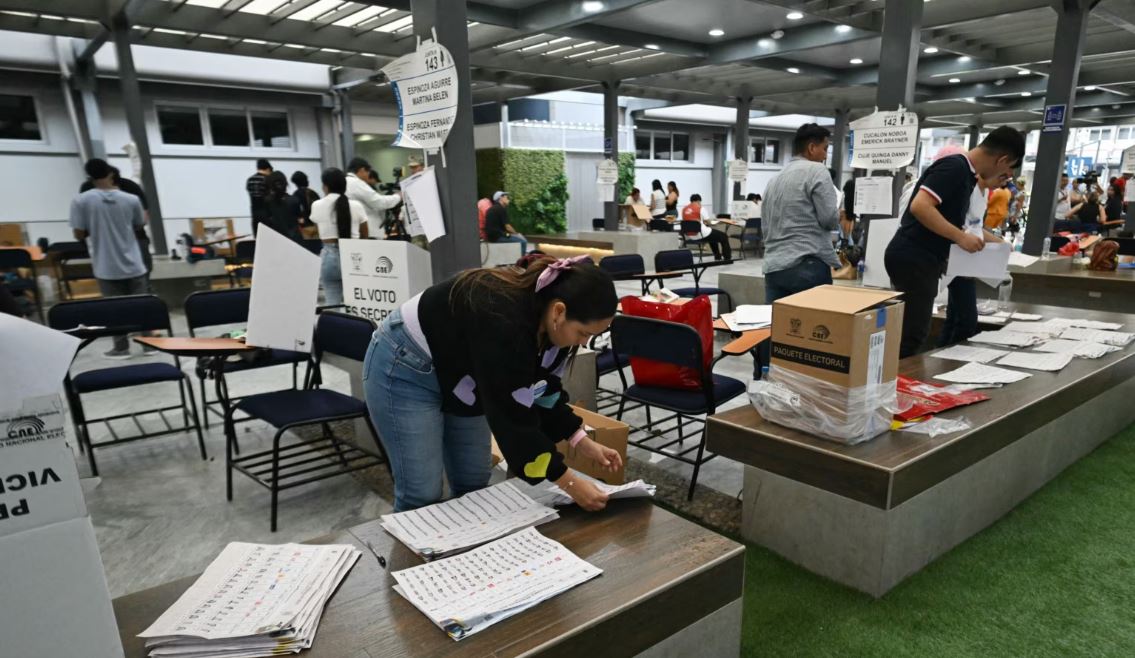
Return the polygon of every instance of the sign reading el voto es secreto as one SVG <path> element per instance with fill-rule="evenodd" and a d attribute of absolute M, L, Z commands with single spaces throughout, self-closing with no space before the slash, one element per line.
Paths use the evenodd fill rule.
<path fill-rule="evenodd" d="M 892 170 L 908 165 L 913 161 L 919 140 L 918 114 L 901 109 L 897 111 L 879 111 L 850 123 L 853 134 L 853 153 L 851 167 L 872 170 Z"/>
<path fill-rule="evenodd" d="M 435 152 L 443 146 L 452 127 L 456 115 L 458 98 L 457 73 L 450 52 L 433 38 L 419 43 L 415 51 L 398 58 L 381 69 L 391 84 L 399 110 L 399 128 L 392 145 Z"/>

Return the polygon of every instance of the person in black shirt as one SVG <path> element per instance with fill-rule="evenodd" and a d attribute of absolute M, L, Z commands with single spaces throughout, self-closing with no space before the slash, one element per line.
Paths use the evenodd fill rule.
<path fill-rule="evenodd" d="M 500 243 L 520 243 L 522 256 L 527 253 L 527 240 L 518 232 L 514 229 L 510 223 L 507 209 L 510 203 L 509 193 L 501 191 L 496 191 L 493 196 L 493 205 L 486 211 L 485 222 L 485 233 L 489 242 Z"/>
<path fill-rule="evenodd" d="M 1105 213 L 1104 229 L 1108 229 L 1122 226 L 1123 222 L 1124 202 L 1123 190 L 1114 182 L 1108 185 L 1108 196 L 1104 207 Z"/>
<path fill-rule="evenodd" d="M 296 190 L 292 194 L 299 211 L 302 222 L 304 228 L 310 227 L 314 225 L 310 219 L 311 205 L 320 198 L 319 194 L 310 188 L 308 178 L 304 172 L 300 171 L 295 171 L 291 178 L 292 183 L 296 186 Z"/>
<path fill-rule="evenodd" d="M 1067 218 L 1074 221 L 1072 228 L 1077 232 L 1098 233 L 1101 225 L 1106 221 L 1106 213 L 1104 208 L 1099 202 L 1099 194 L 1093 191 L 1087 194 L 1082 201 L 1074 205 L 1068 214 Z"/>
<path fill-rule="evenodd" d="M 566 466 L 555 444 L 567 440 L 578 454 L 614 471 L 622 464 L 618 452 L 594 442 L 568 404 L 571 398 L 560 382 L 577 349 L 611 325 L 618 302 L 612 279 L 585 256 L 570 259 L 538 258 L 525 266 L 470 270 L 421 292 L 387 317 L 374 335 L 365 357 L 363 377 L 367 407 L 390 461 L 395 483 L 395 511 L 415 509 L 441 500 L 443 470 L 455 497 L 487 485 L 490 475 L 490 431 L 513 473 L 530 484 L 553 481 L 587 511 L 603 509 L 608 496 Z"/>
<path fill-rule="evenodd" d="M 273 168 L 268 160 L 262 158 L 257 160 L 257 172 L 246 180 L 246 190 L 250 199 L 250 212 L 253 234 L 255 237 L 256 230 L 260 222 L 268 219 L 268 211 L 266 199 L 268 194 L 267 177 L 274 172 Z"/>
<path fill-rule="evenodd" d="M 913 187 L 909 205 L 902 214 L 900 225 L 885 252 L 885 266 L 894 288 L 902 293 L 905 304 L 900 355 L 903 359 L 920 351 L 929 334 L 934 299 L 938 292 L 939 279 L 945 271 L 951 243 L 956 244 L 968 252 L 980 251 L 984 246 L 983 236 L 965 231 L 965 218 L 973 190 L 980 177 L 988 188 L 997 187 L 1017 167 L 1024 156 L 1024 137 L 1018 130 L 1005 126 L 993 130 L 980 145 L 967 153 L 948 156 L 933 163 Z"/>
<path fill-rule="evenodd" d="M 298 242 L 302 239 L 301 228 L 301 213 L 298 201 L 287 192 L 288 180 L 282 172 L 273 172 L 266 177 L 267 193 L 265 197 L 265 203 L 266 215 L 262 222 L 278 232 L 287 237 Z"/>

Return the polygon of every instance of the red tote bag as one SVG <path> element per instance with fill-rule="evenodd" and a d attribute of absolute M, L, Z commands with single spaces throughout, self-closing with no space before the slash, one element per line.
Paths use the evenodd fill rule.
<path fill-rule="evenodd" d="M 623 312 L 628 315 L 669 321 L 689 325 L 697 331 L 701 339 L 704 369 L 708 370 L 712 361 L 713 351 L 713 330 L 711 304 L 707 295 L 701 295 L 682 305 L 660 303 L 644 301 L 634 295 L 621 299 Z M 630 361 L 635 383 L 644 386 L 691 390 L 700 390 L 702 382 L 696 369 L 677 366 L 644 358 L 632 357 Z"/>

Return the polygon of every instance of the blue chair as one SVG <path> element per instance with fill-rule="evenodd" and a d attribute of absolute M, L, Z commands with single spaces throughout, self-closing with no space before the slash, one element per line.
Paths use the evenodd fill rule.
<path fill-rule="evenodd" d="M 29 252 L 23 249 L 0 249 L 0 278 L 5 278 L 6 271 L 11 276 L 5 282 L 9 290 L 15 294 L 30 293 L 38 314 L 41 324 L 45 321 L 43 306 L 36 278 L 36 271 L 35 264 Z M 29 270 L 31 277 L 22 276 L 21 270 Z"/>
<path fill-rule="evenodd" d="M 682 220 L 680 224 L 680 234 L 683 246 L 688 248 L 691 244 L 697 246 L 699 260 L 704 258 L 704 247 L 706 243 L 701 236 L 701 232 L 702 222 L 698 220 Z"/>
<path fill-rule="evenodd" d="M 599 268 L 606 272 L 615 280 L 629 280 L 645 273 L 645 265 L 641 254 L 621 254 L 603 257 L 599 263 Z"/>
<path fill-rule="evenodd" d="M 683 297 L 695 297 L 701 295 L 722 295 L 728 300 L 729 309 L 734 308 L 731 296 L 727 291 L 713 286 L 701 286 L 700 278 L 708 267 L 729 263 L 732 261 L 713 261 L 709 263 L 695 263 L 691 252 L 685 249 L 658 251 L 655 256 L 655 270 L 659 273 L 664 273 L 688 271 L 694 280 L 694 287 L 671 288 L 671 292 Z"/>
<path fill-rule="evenodd" d="M 67 377 L 64 384 L 77 434 L 87 453 L 92 475 L 99 474 L 93 448 L 120 444 L 132 441 L 195 430 L 202 459 L 208 459 L 190 381 L 181 368 L 180 360 L 174 356 L 174 363 L 154 362 L 91 370 Z M 173 336 L 168 310 L 164 302 L 155 295 L 130 296 L 63 302 L 52 307 L 48 313 L 48 326 L 58 330 L 74 329 L 81 324 L 90 327 L 129 327 L 129 331 L 161 331 Z M 91 419 L 86 418 L 81 399 L 82 394 L 154 384 L 173 381 L 178 384 L 181 404 Z M 120 437 L 109 421 L 130 418 L 141 432 L 137 435 Z M 157 413 L 166 429 L 147 433 L 138 421 L 139 416 Z M 108 441 L 92 443 L 88 425 L 104 422 L 112 438 Z M 165 412 L 181 409 L 184 425 L 173 427 L 165 416 Z M 94 341 L 88 338 L 81 346 L 80 350 Z"/>
<path fill-rule="evenodd" d="M 229 405 L 225 420 L 226 448 L 226 490 L 228 500 L 232 501 L 232 475 L 235 468 L 271 491 L 271 531 L 276 531 L 279 491 L 383 464 L 389 465 L 377 433 L 371 422 L 365 402 L 349 395 L 321 388 L 320 368 L 323 355 L 329 353 L 360 362 L 364 360 L 376 324 L 367 319 L 326 310 L 318 316 L 313 342 L 314 351 L 309 362 L 303 390 L 285 390 L 249 395 Z M 276 428 L 271 449 L 235 457 L 235 425 L 232 415 L 239 410 Z M 329 423 L 363 417 L 375 440 L 377 453 L 340 439 L 332 433 Z M 281 446 L 281 438 L 289 429 L 314 424 L 322 425 L 322 435 L 315 439 L 301 439 L 298 443 Z"/>
<path fill-rule="evenodd" d="M 745 253 L 746 245 L 748 245 L 751 252 L 759 256 L 763 256 L 764 249 L 763 242 L 763 238 L 762 223 L 760 218 L 750 218 L 745 220 L 745 224 L 740 235 L 740 248 L 742 260 L 745 258 Z"/>
<path fill-rule="evenodd" d="M 701 384 L 700 390 L 684 390 L 643 386 L 636 383 L 628 386 L 623 365 L 618 368 L 624 389 L 616 417 L 621 419 L 628 401 L 640 403 L 646 407 L 647 426 L 632 428 L 632 437 L 628 443 L 642 449 L 669 457 L 694 466 L 687 500 L 692 500 L 700 466 L 716 455 L 705 455 L 705 416 L 716 413 L 717 406 L 745 393 L 745 385 L 742 381 L 713 373 L 713 368 L 722 357 L 743 354 L 749 348 L 727 348 L 705 369 L 701 338 L 693 326 L 648 318 L 618 315 L 611 324 L 612 347 L 620 355 L 643 358 L 696 370 Z M 688 435 L 685 430 L 688 425 L 701 426 L 701 435 L 696 445 L 675 451 L 666 450 L 676 444 L 683 444 Z M 674 413 L 659 420 L 651 419 L 650 407 L 657 407 Z M 658 445 L 658 441 L 666 439 L 666 433 L 676 431 L 677 438 Z M 670 421 L 675 421 L 675 428 L 657 429 Z M 687 456 L 696 450 L 696 457 Z"/>
<path fill-rule="evenodd" d="M 183 303 L 190 337 L 196 337 L 200 329 L 216 326 L 247 323 L 251 288 L 235 288 L 227 290 L 202 291 L 189 294 Z M 230 373 L 280 365 L 292 365 L 292 389 L 298 388 L 298 365 L 308 361 L 309 354 L 279 349 L 270 349 L 253 360 L 225 361 L 224 373 Z M 199 385 L 204 426 L 209 428 L 209 412 L 215 413 L 219 418 L 224 416 L 219 401 L 208 402 L 205 381 L 210 376 L 210 370 L 203 361 L 199 360 L 195 372 Z"/>

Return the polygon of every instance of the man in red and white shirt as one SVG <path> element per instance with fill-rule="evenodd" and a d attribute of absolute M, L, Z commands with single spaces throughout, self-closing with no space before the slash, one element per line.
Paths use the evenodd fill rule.
<path fill-rule="evenodd" d="M 731 260 L 731 248 L 727 236 L 721 231 L 709 227 L 705 221 L 710 219 L 708 212 L 701 205 L 701 198 L 699 194 L 693 194 L 690 198 L 690 203 L 682 209 L 681 216 L 683 222 L 682 233 L 688 239 L 704 241 L 709 245 L 714 255 L 715 260 Z M 698 221 L 698 232 L 687 232 L 685 222 Z"/>

